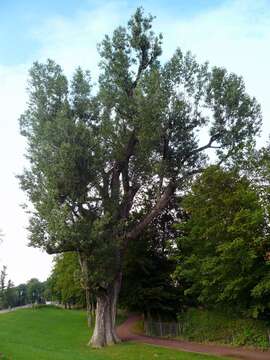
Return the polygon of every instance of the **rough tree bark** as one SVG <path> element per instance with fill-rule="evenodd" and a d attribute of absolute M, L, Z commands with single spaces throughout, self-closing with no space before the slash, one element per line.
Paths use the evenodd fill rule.
<path fill-rule="evenodd" d="M 89 343 L 92 347 L 96 348 L 100 348 L 108 345 L 112 345 L 120 342 L 121 341 L 117 335 L 115 327 L 116 315 L 116 309 L 119 292 L 120 290 L 122 274 L 119 273 L 112 284 L 108 288 L 100 290 L 99 294 L 97 295 L 96 316 L 95 326 L 94 330 L 93 335 Z"/>

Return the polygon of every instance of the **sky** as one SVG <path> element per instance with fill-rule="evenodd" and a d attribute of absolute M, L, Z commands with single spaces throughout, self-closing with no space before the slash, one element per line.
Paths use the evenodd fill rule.
<path fill-rule="evenodd" d="M 268 97 L 270 78 L 270 0 L 174 0 L 170 1 L 156 0 L 145 0 L 141 2 L 133 0 L 120 1 L 62 0 L 0 0 L 0 163 L 1 167 L 0 200 L 0 228 L 4 232 L 3 241 L 0 245 L 0 266 L 7 265 L 9 276 L 15 284 L 25 282 L 34 276 L 44 281 L 51 272 L 52 257 L 39 250 L 28 247 L 27 231 L 28 217 L 20 205 L 26 201 L 25 196 L 20 189 L 16 175 L 21 173 L 27 163 L 24 157 L 26 150 L 25 142 L 19 132 L 18 119 L 26 107 L 27 99 L 26 90 L 28 71 L 32 63 L 37 60 L 41 62 L 50 57 L 60 64 L 69 78 L 77 65 L 90 70 L 94 79 L 97 78 L 99 57 L 95 45 L 101 41 L 105 34 L 110 34 L 117 25 L 125 25 L 128 19 L 138 6 L 143 6 L 146 12 L 155 15 L 154 30 L 163 34 L 164 39 L 162 60 L 167 61 L 178 46 L 184 51 L 190 50 L 201 61 L 209 61 L 211 66 L 222 66 L 244 78 L 248 92 L 256 97 L 261 104 L 263 115 L 263 125 L 261 137 L 258 141 L 259 146 L 266 144 L 270 131 L 270 102 Z"/>

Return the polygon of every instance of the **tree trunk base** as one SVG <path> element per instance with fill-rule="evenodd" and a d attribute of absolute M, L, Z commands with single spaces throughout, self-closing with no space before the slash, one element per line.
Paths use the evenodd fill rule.
<path fill-rule="evenodd" d="M 116 344 L 121 341 L 116 332 L 115 326 L 117 301 L 120 287 L 121 279 L 121 273 L 110 287 L 97 296 L 96 315 L 95 326 L 94 330 L 93 335 L 89 343 L 93 348 L 100 348 Z"/>
<path fill-rule="evenodd" d="M 105 343 L 102 339 L 101 341 L 98 339 L 93 339 L 93 338 L 89 341 L 88 346 L 91 346 L 91 348 L 96 349 L 100 349 L 107 346 L 110 346 L 121 343 L 121 339 L 116 335 L 112 335 L 111 333 L 110 338 L 110 340 L 106 339 Z"/>

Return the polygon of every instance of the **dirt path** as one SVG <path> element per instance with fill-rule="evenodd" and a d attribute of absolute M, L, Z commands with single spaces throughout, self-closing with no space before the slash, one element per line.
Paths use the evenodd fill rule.
<path fill-rule="evenodd" d="M 149 337 L 144 335 L 134 334 L 132 330 L 136 322 L 140 320 L 140 316 L 135 315 L 129 317 L 117 330 L 118 334 L 123 341 L 134 341 L 142 343 L 155 345 L 165 347 L 177 349 L 189 352 L 205 353 L 219 356 L 223 356 L 243 360 L 270 360 L 270 351 L 262 351 L 248 350 L 241 348 L 236 348 L 225 346 L 202 344 L 193 342 L 185 341 L 181 341 L 171 340 Z"/>

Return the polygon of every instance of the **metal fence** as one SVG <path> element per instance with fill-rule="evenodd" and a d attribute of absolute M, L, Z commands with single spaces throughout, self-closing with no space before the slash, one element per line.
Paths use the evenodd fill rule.
<path fill-rule="evenodd" d="M 144 320 L 144 330 L 145 334 L 149 336 L 168 337 L 176 337 L 181 335 L 183 329 L 182 328 L 181 324 L 177 322 L 165 322 L 149 320 Z"/>

